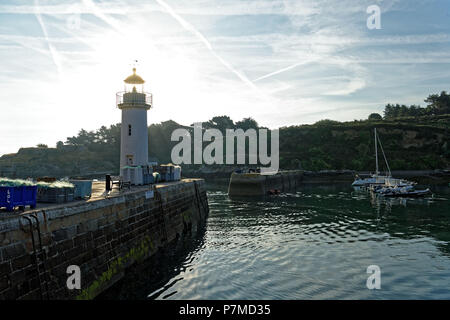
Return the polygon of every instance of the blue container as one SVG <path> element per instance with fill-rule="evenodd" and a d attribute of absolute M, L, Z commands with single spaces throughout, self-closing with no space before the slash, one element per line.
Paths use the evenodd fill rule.
<path fill-rule="evenodd" d="M 170 178 L 170 172 L 166 172 L 162 174 L 162 181 L 166 182 L 170 182 L 171 181 Z"/>
<path fill-rule="evenodd" d="M 33 210 L 36 206 L 37 186 L 18 186 L 14 187 L 0 186 L 0 207 L 6 207 L 7 211 L 11 211 L 17 206 L 25 206 L 29 205 Z"/>
<path fill-rule="evenodd" d="M 152 173 L 147 173 L 149 174 L 144 173 L 143 178 L 143 183 L 144 185 L 153 184 L 154 182 L 154 177 Z"/>
<path fill-rule="evenodd" d="M 50 188 L 42 187 L 38 187 L 37 192 L 37 200 L 38 202 L 49 203 L 64 203 L 66 200 L 66 193 L 65 188 L 60 188 L 48 187 Z"/>
<path fill-rule="evenodd" d="M 75 186 L 74 197 L 76 199 L 83 199 L 87 197 L 90 198 L 92 193 L 92 180 L 69 180 L 70 184 L 71 183 Z"/>
<path fill-rule="evenodd" d="M 74 199 L 75 188 L 73 187 L 65 187 L 64 190 L 65 196 L 64 200 L 66 201 L 64 202 L 72 202 Z"/>

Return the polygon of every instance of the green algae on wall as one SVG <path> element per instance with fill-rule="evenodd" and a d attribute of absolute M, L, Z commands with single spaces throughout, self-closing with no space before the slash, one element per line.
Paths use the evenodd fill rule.
<path fill-rule="evenodd" d="M 153 243 L 148 235 L 146 235 L 137 247 L 132 248 L 123 256 L 118 258 L 111 263 L 107 271 L 103 272 L 101 276 L 96 280 L 87 288 L 83 290 L 76 298 L 78 300 L 91 300 L 94 298 L 106 288 L 104 287 L 108 287 L 112 278 L 116 275 L 125 270 L 126 266 L 134 262 L 140 262 L 149 256 L 150 252 L 154 251 L 155 247 Z"/>

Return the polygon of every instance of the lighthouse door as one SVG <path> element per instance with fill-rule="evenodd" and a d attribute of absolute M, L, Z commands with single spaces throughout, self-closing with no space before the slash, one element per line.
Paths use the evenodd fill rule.
<path fill-rule="evenodd" d="M 126 156 L 127 160 L 127 165 L 132 166 L 133 164 L 133 155 L 128 155 Z"/>

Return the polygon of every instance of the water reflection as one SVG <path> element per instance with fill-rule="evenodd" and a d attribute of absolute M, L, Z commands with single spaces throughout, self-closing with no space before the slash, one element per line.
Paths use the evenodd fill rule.
<path fill-rule="evenodd" d="M 354 192 L 348 185 L 319 186 L 315 185 L 305 186 L 286 194 L 259 198 L 229 198 L 226 193 L 227 185 L 208 185 L 208 194 L 210 213 L 205 231 L 200 238 L 187 241 L 178 249 L 168 250 L 140 272 L 139 279 L 128 277 L 110 298 L 167 299 L 412 299 L 420 298 L 450 299 L 450 223 L 449 188 L 434 189 L 435 196 L 430 199 L 398 199 L 374 198 L 368 193 Z M 380 265 L 382 272 L 382 290 L 376 291 L 368 290 L 365 285 L 367 278 L 366 267 L 373 264 Z"/>
<path fill-rule="evenodd" d="M 177 282 L 183 280 L 183 275 L 191 269 L 191 265 L 195 263 L 196 257 L 196 253 L 204 246 L 205 240 L 205 228 L 200 228 L 195 235 L 185 237 L 163 249 L 142 264 L 134 267 L 126 273 L 125 277 L 118 283 L 97 298 L 99 300 L 126 300 L 155 299 L 159 298 L 166 299 L 177 292 L 170 290 Z"/>

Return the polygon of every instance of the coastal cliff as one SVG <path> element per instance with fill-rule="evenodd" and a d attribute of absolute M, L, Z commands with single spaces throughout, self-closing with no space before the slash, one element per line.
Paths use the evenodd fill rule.
<path fill-rule="evenodd" d="M 346 122 L 323 120 L 311 125 L 288 126 L 280 128 L 280 168 L 292 170 L 298 169 L 311 171 L 338 170 L 373 171 L 375 166 L 372 128 L 377 127 L 391 170 L 430 170 L 450 168 L 450 115 L 415 118 L 407 118 L 374 121 L 366 120 Z M 0 176 L 24 178 L 32 176 L 49 176 L 60 177 L 69 176 L 100 177 L 106 174 L 117 174 L 119 147 L 118 143 L 120 132 L 116 124 L 109 128 L 103 127 L 94 132 L 81 131 L 77 137 L 68 138 L 65 143 L 59 142 L 56 148 L 50 148 L 44 145 L 34 148 L 21 148 L 17 153 L 3 155 L 0 159 Z M 171 162 L 170 154 L 172 147 L 177 143 L 170 140 L 171 133 L 177 128 L 189 128 L 172 121 L 149 126 L 149 134 L 153 137 L 149 142 L 150 158 L 163 163 Z M 228 178 L 238 165 L 213 165 L 209 166 L 195 165 L 183 165 L 183 172 L 188 176 L 208 175 L 212 172 L 218 177 Z"/>

